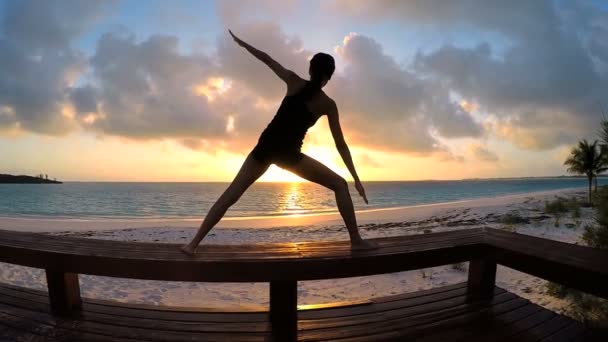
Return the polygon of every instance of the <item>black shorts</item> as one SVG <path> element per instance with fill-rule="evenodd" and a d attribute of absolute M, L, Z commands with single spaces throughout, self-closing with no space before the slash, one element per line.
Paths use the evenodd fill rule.
<path fill-rule="evenodd" d="M 259 144 L 254 147 L 251 153 L 255 159 L 263 163 L 275 164 L 283 168 L 295 165 L 303 158 L 304 154 L 298 149 L 278 149 L 273 146 Z"/>

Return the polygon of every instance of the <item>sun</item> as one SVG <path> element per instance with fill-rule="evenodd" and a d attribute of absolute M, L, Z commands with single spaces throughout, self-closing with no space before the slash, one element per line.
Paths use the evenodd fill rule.
<path fill-rule="evenodd" d="M 283 169 L 275 165 L 271 165 L 264 175 L 260 177 L 259 181 L 264 182 L 285 182 L 292 183 L 298 182 L 302 182 L 307 181 L 289 171 Z"/>

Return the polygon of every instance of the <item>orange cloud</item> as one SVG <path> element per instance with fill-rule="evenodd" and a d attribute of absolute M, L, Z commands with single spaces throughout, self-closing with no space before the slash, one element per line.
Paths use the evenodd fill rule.
<path fill-rule="evenodd" d="M 217 97 L 223 94 L 231 88 L 231 82 L 225 78 L 219 77 L 212 77 L 207 79 L 205 83 L 193 86 L 193 92 L 198 95 L 206 97 L 209 102 L 211 102 Z"/>
<path fill-rule="evenodd" d="M 478 105 L 476 103 L 467 101 L 468 100 L 461 100 L 459 103 L 459 105 L 462 109 L 468 113 L 470 113 L 475 111 L 478 109 Z"/>

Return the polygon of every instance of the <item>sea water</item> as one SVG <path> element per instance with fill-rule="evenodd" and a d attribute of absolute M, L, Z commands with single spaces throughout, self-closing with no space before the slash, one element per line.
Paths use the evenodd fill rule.
<path fill-rule="evenodd" d="M 69 182 L 62 184 L 0 184 L 0 217 L 13 217 L 100 218 L 136 218 L 140 219 L 177 218 L 199 218 L 203 216 L 227 187 L 229 183 L 124 183 L 102 182 Z M 356 210 L 387 208 L 436 203 L 531 192 L 586 187 L 587 179 L 559 177 L 553 178 L 486 179 L 475 180 L 364 182 L 369 202 L 367 206 L 358 195 L 353 185 L 349 184 Z M 249 217 L 325 213 L 337 211 L 333 192 L 313 183 L 254 183 L 227 213 L 226 217 Z M 607 179 L 599 179 L 599 185 L 608 183 Z"/>

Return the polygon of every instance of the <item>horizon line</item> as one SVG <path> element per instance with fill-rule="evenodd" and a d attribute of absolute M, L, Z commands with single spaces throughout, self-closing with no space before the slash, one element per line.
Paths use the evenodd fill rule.
<path fill-rule="evenodd" d="M 423 182 L 462 181 L 489 180 L 501 180 L 524 179 L 535 179 L 558 178 L 586 178 L 586 176 L 570 175 L 554 175 L 552 176 L 524 176 L 502 177 L 479 177 L 451 179 L 416 179 L 394 180 L 370 180 L 362 181 L 363 183 L 376 182 Z M 220 181 L 173 181 L 169 180 L 165 181 L 148 181 L 126 180 L 57 180 L 66 183 L 230 183 L 232 180 Z M 279 184 L 302 183 L 312 183 L 307 180 L 285 181 L 269 181 L 261 180 L 254 183 L 275 183 Z M 608 175 L 599 175 L 599 178 L 608 178 Z M 352 180 L 347 180 L 347 182 L 352 183 Z"/>

